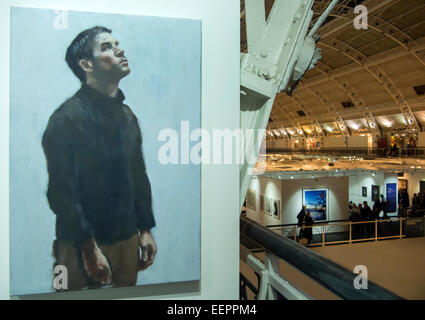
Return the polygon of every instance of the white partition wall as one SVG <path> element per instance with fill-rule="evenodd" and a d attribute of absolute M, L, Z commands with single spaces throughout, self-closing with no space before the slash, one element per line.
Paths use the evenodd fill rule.
<path fill-rule="evenodd" d="M 327 220 L 341 220 L 348 219 L 349 185 L 349 177 L 346 176 L 342 177 L 329 177 L 313 179 L 305 179 L 279 180 L 261 177 L 252 179 L 249 188 L 256 191 L 257 202 L 256 211 L 247 207 L 247 217 L 265 225 L 294 224 L 298 222 L 296 217 L 302 207 L 303 195 L 303 189 L 314 189 L 327 188 L 328 192 L 328 215 Z M 277 219 L 260 209 L 260 196 L 276 198 L 281 201 L 281 212 L 280 219 Z"/>
<path fill-rule="evenodd" d="M 349 136 L 347 139 L 348 147 L 351 148 L 368 148 L 369 144 L 368 142 L 370 137 L 368 136 Z"/>
<path fill-rule="evenodd" d="M 341 136 L 335 137 L 331 136 L 329 137 L 325 137 L 323 143 L 323 147 L 326 148 L 342 148 L 347 147 L 347 139 L 345 136 Z"/>
<path fill-rule="evenodd" d="M 82 11 L 197 19 L 202 21 L 202 127 L 207 130 L 218 129 L 239 129 L 240 117 L 239 103 L 240 27 L 240 1 L 214 0 L 186 0 L 176 1 L 170 0 L 140 1 L 124 0 L 118 1 L 102 0 L 91 1 L 77 0 L 72 1 L 60 0 L 7 0 L 0 3 L 0 17 L 1 31 L 4 47 L 0 54 L 1 62 L 0 88 L 1 92 L 0 124 L 0 147 L 3 155 L 0 161 L 0 234 L 0 299 L 9 299 L 9 119 L 9 80 L 10 7 L 24 7 Z M 239 166 L 235 164 L 203 165 L 201 171 L 201 282 L 188 284 L 181 283 L 125 288 L 94 290 L 64 293 L 63 297 L 73 299 L 119 298 L 208 299 L 238 299 L 239 295 Z M 56 294 L 47 298 L 57 298 Z"/>
<path fill-rule="evenodd" d="M 282 202 L 282 198 L 281 191 L 283 181 L 279 180 L 261 177 L 253 177 L 250 182 L 248 189 L 248 191 L 252 190 L 255 191 L 256 196 L 256 200 L 255 211 L 254 208 L 247 207 L 247 217 L 256 221 L 263 225 L 273 225 L 282 224 L 283 214 L 280 215 L 280 218 L 275 218 L 270 214 L 266 214 L 263 209 L 260 208 L 261 204 L 261 195 L 264 199 L 269 198 L 275 199 L 280 201 L 281 207 L 281 211 L 284 206 Z"/>
<path fill-rule="evenodd" d="M 343 220 L 348 218 L 348 212 L 347 208 L 348 204 L 348 177 L 325 177 L 327 178 L 303 179 L 286 180 L 282 185 L 282 202 L 285 206 L 283 210 L 283 224 L 292 224 L 297 223 L 297 215 L 301 209 L 303 196 L 303 189 L 328 189 L 328 213 L 327 220 Z"/>
<path fill-rule="evenodd" d="M 372 207 L 373 203 L 371 199 L 372 189 L 372 185 L 379 185 L 380 193 L 385 195 L 384 174 L 382 173 L 378 173 L 374 176 L 369 173 L 368 174 L 362 175 L 351 176 L 349 180 L 349 185 L 350 191 L 349 196 L 349 200 L 357 204 L 367 201 L 369 206 Z M 362 188 L 366 188 L 366 195 L 363 195 Z"/>
<path fill-rule="evenodd" d="M 349 200 L 357 204 L 366 201 L 371 208 L 373 207 L 372 194 L 372 185 L 379 186 L 379 193 L 383 195 L 386 200 L 386 192 L 387 184 L 396 183 L 398 188 L 398 179 L 397 174 L 391 173 L 387 173 L 379 172 L 374 175 L 369 173 L 362 175 L 349 176 Z M 398 196 L 396 193 L 396 212 L 389 214 L 391 216 L 396 214 L 398 207 Z M 364 196 L 362 188 L 366 188 L 366 192 Z"/>

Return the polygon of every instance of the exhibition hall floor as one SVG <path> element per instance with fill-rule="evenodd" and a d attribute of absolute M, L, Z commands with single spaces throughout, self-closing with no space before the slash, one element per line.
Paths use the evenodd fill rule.
<path fill-rule="evenodd" d="M 379 285 L 406 299 L 425 299 L 425 237 L 374 242 L 360 243 L 349 245 L 344 245 L 312 248 L 312 250 L 350 270 L 354 270 L 355 265 L 363 265 L 367 267 L 369 279 Z"/>
<path fill-rule="evenodd" d="M 315 247 L 310 249 L 352 271 L 356 265 L 363 265 L 367 267 L 369 280 L 391 291 L 405 299 L 414 300 L 416 299 L 425 300 L 425 254 L 425 237 L 359 243 L 348 245 L 340 245 L 321 247 Z M 282 260 L 279 260 L 279 264 L 280 274 L 293 283 L 313 298 L 318 300 L 339 299 L 338 297 L 312 280 L 308 277 Z M 240 267 L 242 273 L 246 277 L 255 285 L 257 285 L 257 279 L 252 270 L 242 260 Z M 253 254 L 264 262 L 264 252 L 259 251 Z M 252 294 L 248 296 L 252 299 Z"/>

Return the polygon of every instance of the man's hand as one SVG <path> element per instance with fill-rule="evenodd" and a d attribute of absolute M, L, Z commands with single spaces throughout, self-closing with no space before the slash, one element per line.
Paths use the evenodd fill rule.
<path fill-rule="evenodd" d="M 108 285 L 112 282 L 111 270 L 108 262 L 106 258 L 101 251 L 97 245 L 95 239 L 90 239 L 83 245 L 82 250 L 82 256 L 84 264 L 87 274 L 90 279 L 103 285 Z"/>
<path fill-rule="evenodd" d="M 142 251 L 142 257 L 140 265 L 141 265 L 141 270 L 147 269 L 149 266 L 153 264 L 157 249 L 155 241 L 150 231 L 141 231 L 139 241 L 139 245 Z"/>

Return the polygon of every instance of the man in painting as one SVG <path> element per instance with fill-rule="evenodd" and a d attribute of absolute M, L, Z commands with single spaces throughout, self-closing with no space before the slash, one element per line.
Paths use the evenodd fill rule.
<path fill-rule="evenodd" d="M 68 289 L 79 289 L 89 287 L 99 287 L 103 285 L 128 286 L 136 284 L 138 271 L 145 269 L 153 263 L 156 253 L 156 244 L 150 230 L 156 225 L 152 210 L 151 188 L 141 148 L 142 138 L 137 118 L 128 106 L 122 103 L 126 97 L 118 87 L 120 80 L 130 73 L 129 63 L 117 41 L 111 34 L 111 30 L 103 27 L 94 27 L 80 33 L 72 42 L 66 51 L 66 62 L 75 75 L 79 78 L 82 84 L 80 89 L 57 109 L 50 118 L 44 134 L 42 143 L 47 162 L 49 178 L 47 196 L 50 207 L 56 216 L 56 239 L 53 246 L 55 265 L 64 265 L 68 272 Z"/>

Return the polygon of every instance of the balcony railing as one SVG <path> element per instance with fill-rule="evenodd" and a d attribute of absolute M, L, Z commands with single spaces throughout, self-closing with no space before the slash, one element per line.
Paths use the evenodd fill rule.
<path fill-rule="evenodd" d="M 357 242 L 385 240 L 390 239 L 401 239 L 405 237 L 403 226 L 403 222 L 408 218 L 400 218 L 390 218 L 383 220 L 362 221 L 356 222 L 345 220 L 330 221 L 325 223 L 317 223 L 312 226 L 299 226 L 295 224 L 266 226 L 271 230 L 292 240 L 298 241 L 305 239 L 305 237 L 300 237 L 301 234 L 306 234 L 305 230 L 312 229 L 313 238 L 311 242 L 305 245 L 312 246 L 322 246 L 338 244 L 349 244 Z"/>
<path fill-rule="evenodd" d="M 403 158 L 410 157 L 425 158 L 425 147 L 415 148 L 401 147 L 396 150 L 392 150 L 387 148 L 360 148 L 350 147 L 328 148 L 312 148 L 308 149 L 288 148 L 275 148 L 267 147 L 267 153 L 279 153 L 295 155 L 297 154 L 318 155 L 330 155 L 363 156 L 385 158 Z"/>
<path fill-rule="evenodd" d="M 258 290 L 244 277 L 241 277 L 241 288 L 250 287 L 259 299 L 285 299 L 308 300 L 313 299 L 280 274 L 278 260 L 282 259 L 324 287 L 343 299 L 348 300 L 393 300 L 402 298 L 372 282 L 368 281 L 368 290 L 355 289 L 354 282 L 359 275 L 354 273 L 306 248 L 298 243 L 267 228 L 241 215 L 240 221 L 241 243 L 241 260 L 247 263 L 259 277 Z M 252 242 L 262 247 L 266 252 L 266 258 L 265 262 L 260 261 L 247 247 L 247 242 Z M 241 297 L 246 297 L 246 294 L 241 294 Z"/>

